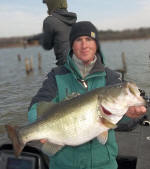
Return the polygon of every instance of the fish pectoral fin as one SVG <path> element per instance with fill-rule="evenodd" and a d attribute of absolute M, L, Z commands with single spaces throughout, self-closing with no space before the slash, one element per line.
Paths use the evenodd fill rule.
<path fill-rule="evenodd" d="M 106 119 L 102 117 L 101 119 L 100 117 L 100 119 L 103 124 L 104 125 L 108 128 L 110 128 L 114 129 L 118 126 L 115 124 L 114 124 Z"/>
<path fill-rule="evenodd" d="M 105 144 L 107 142 L 108 136 L 108 130 L 103 132 L 98 136 L 97 137 L 98 141 L 102 144 Z"/>
<path fill-rule="evenodd" d="M 47 143 L 44 143 L 42 147 L 42 151 L 48 155 L 51 156 L 55 155 L 56 153 L 64 147 L 64 145 L 57 145 L 49 142 L 45 142 Z"/>

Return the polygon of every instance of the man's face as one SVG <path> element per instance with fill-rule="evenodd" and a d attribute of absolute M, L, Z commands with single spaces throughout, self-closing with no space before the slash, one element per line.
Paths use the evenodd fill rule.
<path fill-rule="evenodd" d="M 73 43 L 73 48 L 72 46 L 73 52 L 79 60 L 80 59 L 83 63 L 88 64 L 93 60 L 94 60 L 94 59 L 96 52 L 97 48 L 95 40 L 91 38 L 88 36 L 81 36 L 76 39 L 75 40 Z"/>

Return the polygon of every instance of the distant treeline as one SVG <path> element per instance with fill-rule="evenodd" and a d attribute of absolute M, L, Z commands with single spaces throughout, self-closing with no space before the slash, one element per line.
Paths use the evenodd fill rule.
<path fill-rule="evenodd" d="M 5 48 L 16 47 L 20 47 L 21 46 L 25 48 L 28 44 L 28 39 L 32 36 L 24 36 L 22 37 L 16 37 L 4 38 L 0 38 L 0 48 Z M 29 46 L 34 45 L 39 45 L 38 41 L 34 41 L 28 45 L 31 45 Z"/>
<path fill-rule="evenodd" d="M 150 28 L 141 28 L 137 29 L 128 29 L 121 31 L 116 31 L 110 30 L 102 31 L 104 30 L 99 31 L 99 39 L 103 41 L 104 40 L 118 40 L 135 39 L 146 39 L 150 38 Z M 18 47 L 22 46 L 24 47 L 34 45 L 40 45 L 40 41 L 42 36 L 42 33 L 39 34 L 30 36 L 16 37 L 4 38 L 0 38 L 0 48 L 13 47 Z"/>
<path fill-rule="evenodd" d="M 110 30 L 104 31 L 99 31 L 99 36 L 100 40 L 117 40 L 132 39 L 146 39 L 150 38 L 150 28 L 141 28 L 137 29 L 128 29 L 121 31 L 114 31 Z"/>

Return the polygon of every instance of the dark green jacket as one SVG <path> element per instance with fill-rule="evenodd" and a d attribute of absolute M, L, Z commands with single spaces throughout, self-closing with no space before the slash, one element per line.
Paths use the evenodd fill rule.
<path fill-rule="evenodd" d="M 94 67 L 86 78 L 82 79 L 80 74 L 77 69 L 75 64 L 70 56 L 67 57 L 67 63 L 63 66 L 55 68 L 48 74 L 48 78 L 44 82 L 42 88 L 38 91 L 37 95 L 33 98 L 30 106 L 30 110 L 28 113 L 29 121 L 32 122 L 37 119 L 37 114 L 36 110 L 38 105 L 38 102 L 42 101 L 46 101 L 59 102 L 65 98 L 68 94 L 74 93 L 78 93 L 82 94 L 88 91 L 90 91 L 96 88 L 105 86 L 106 85 L 111 85 L 120 82 L 119 75 L 115 72 L 107 68 L 105 68 L 101 61 L 100 57 L 98 57 L 97 61 Z M 116 157 L 118 152 L 117 146 L 115 138 L 114 131 L 110 129 L 108 140 L 105 145 L 100 144 L 96 138 L 82 145 L 74 147 L 66 146 L 61 150 L 54 155 L 50 160 L 50 169 L 108 169 L 117 169 Z M 83 81 L 84 80 L 88 86 L 88 88 L 85 88 L 82 81 Z"/>

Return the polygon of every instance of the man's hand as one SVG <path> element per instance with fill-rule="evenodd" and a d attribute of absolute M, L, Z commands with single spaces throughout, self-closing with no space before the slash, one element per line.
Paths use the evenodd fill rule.
<path fill-rule="evenodd" d="M 41 139 L 40 142 L 44 144 L 45 143 L 47 142 L 47 139 Z"/>
<path fill-rule="evenodd" d="M 133 106 L 129 107 L 129 108 L 127 112 L 126 111 L 126 116 L 130 117 L 131 118 L 138 118 L 140 116 L 145 114 L 147 110 L 145 106 Z"/>

